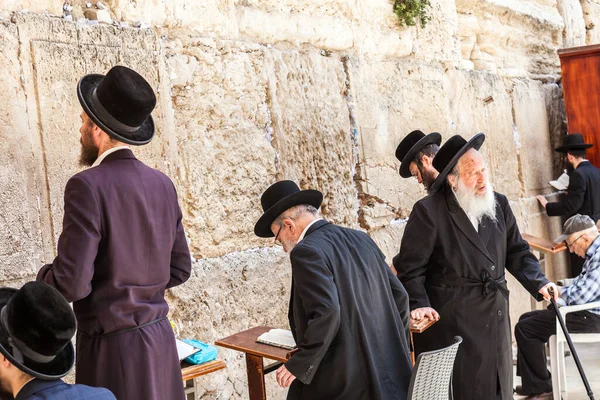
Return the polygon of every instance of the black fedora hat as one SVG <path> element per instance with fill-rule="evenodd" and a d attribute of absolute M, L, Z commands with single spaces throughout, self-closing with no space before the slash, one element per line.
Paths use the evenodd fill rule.
<path fill-rule="evenodd" d="M 285 211 L 295 206 L 304 204 L 311 205 L 318 209 L 321 205 L 323 198 L 322 193 L 316 190 L 301 190 L 294 181 L 284 180 L 275 183 L 266 190 L 261 197 L 261 204 L 264 212 L 254 227 L 254 231 L 257 236 L 266 238 L 274 236 L 270 228 L 274 220 Z"/>
<path fill-rule="evenodd" d="M 584 150 L 589 148 L 593 146 L 593 144 L 589 144 L 585 142 L 583 135 L 579 133 L 575 133 L 571 134 L 568 134 L 563 137 L 563 144 L 555 149 L 555 152 L 566 153 L 570 150 Z"/>
<path fill-rule="evenodd" d="M 105 76 L 98 74 L 85 75 L 79 82 L 77 86 L 77 93 L 81 106 L 94 123 L 110 136 L 119 141 L 133 145 L 141 145 L 149 143 L 154 136 L 155 128 L 151 113 L 156 104 L 156 97 L 151 87 L 143 77 L 131 69 L 121 66 L 115 66 L 109 70 Z"/>
<path fill-rule="evenodd" d="M 439 189 L 443 186 L 448 175 L 455 166 L 460 158 L 469 150 L 472 149 L 479 150 L 485 140 L 485 135 L 482 133 L 478 133 L 467 142 L 462 136 L 458 135 L 451 137 L 440 149 L 433 160 L 433 167 L 440 173 L 432 185 L 431 192 L 437 191 Z"/>
<path fill-rule="evenodd" d="M 404 178 L 408 178 L 411 177 L 410 164 L 415 158 L 418 153 L 426 146 L 430 144 L 436 144 L 439 146 L 441 142 L 441 135 L 437 132 L 433 132 L 427 135 L 425 135 L 421 130 L 414 130 L 407 135 L 400 143 L 397 147 L 395 154 L 396 157 L 401 163 L 399 170 L 400 175 Z"/>
<path fill-rule="evenodd" d="M 73 311 L 64 297 L 54 288 L 42 282 L 28 282 L 21 289 L 7 288 L 0 288 L 0 352 L 16 367 L 27 374 L 39 379 L 46 380 L 58 379 L 68 374 L 73 367 L 75 360 L 75 353 L 71 340 L 76 330 L 76 321 Z"/>

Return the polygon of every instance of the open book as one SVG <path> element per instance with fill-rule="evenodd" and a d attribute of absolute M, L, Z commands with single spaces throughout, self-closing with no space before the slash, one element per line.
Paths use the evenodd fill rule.
<path fill-rule="evenodd" d="M 189 356 L 196 353 L 202 349 L 193 346 L 182 341 L 178 339 L 176 339 L 177 350 L 179 359 L 180 361 L 183 360 Z"/>
<path fill-rule="evenodd" d="M 565 173 L 564 173 L 556 180 L 554 180 L 549 182 L 552 186 L 558 190 L 567 190 L 567 188 L 569 184 L 569 176 Z"/>
<path fill-rule="evenodd" d="M 293 349 L 297 346 L 290 330 L 276 329 L 272 329 L 269 331 L 264 333 L 257 338 L 257 342 L 287 349 Z"/>

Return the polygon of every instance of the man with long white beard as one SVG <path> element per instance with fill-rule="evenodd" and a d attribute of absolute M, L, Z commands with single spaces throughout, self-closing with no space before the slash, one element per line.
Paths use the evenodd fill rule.
<path fill-rule="evenodd" d="M 480 133 L 468 141 L 457 135 L 447 141 L 434 158 L 433 165 L 440 173 L 432 187 L 432 194 L 415 204 L 406 227 L 399 254 L 392 261 L 409 295 L 411 316 L 417 320 L 426 317 L 440 320 L 426 331 L 414 337 L 416 354 L 448 346 L 456 335 L 462 336 L 463 342 L 459 349 L 454 367 L 453 380 L 454 398 L 458 400 L 512 400 L 512 361 L 508 298 L 509 294 L 505 276 L 506 269 L 538 300 L 549 298 L 548 289 L 555 286 L 546 279 L 537 260 L 530 252 L 528 244 L 522 238 L 506 197 L 493 191 L 483 159 L 478 151 L 486 137 Z"/>

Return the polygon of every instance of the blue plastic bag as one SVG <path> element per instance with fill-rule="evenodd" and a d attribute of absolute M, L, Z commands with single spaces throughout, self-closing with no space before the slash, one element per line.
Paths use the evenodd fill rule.
<path fill-rule="evenodd" d="M 201 350 L 187 357 L 185 361 L 191 364 L 202 364 L 216 359 L 217 355 L 217 348 L 214 346 L 192 339 L 184 339 L 181 341 Z"/>

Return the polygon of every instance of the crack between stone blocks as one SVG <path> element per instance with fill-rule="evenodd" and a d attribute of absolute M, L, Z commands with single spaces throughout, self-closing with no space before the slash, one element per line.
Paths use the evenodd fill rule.
<path fill-rule="evenodd" d="M 520 141 L 519 143 L 520 135 L 517 126 L 515 106 L 514 105 L 514 90 L 510 92 L 511 104 L 511 114 L 513 130 L 513 136 L 517 152 L 518 178 L 519 179 L 520 191 L 519 197 L 525 197 L 524 176 L 522 155 L 520 151 Z"/>

